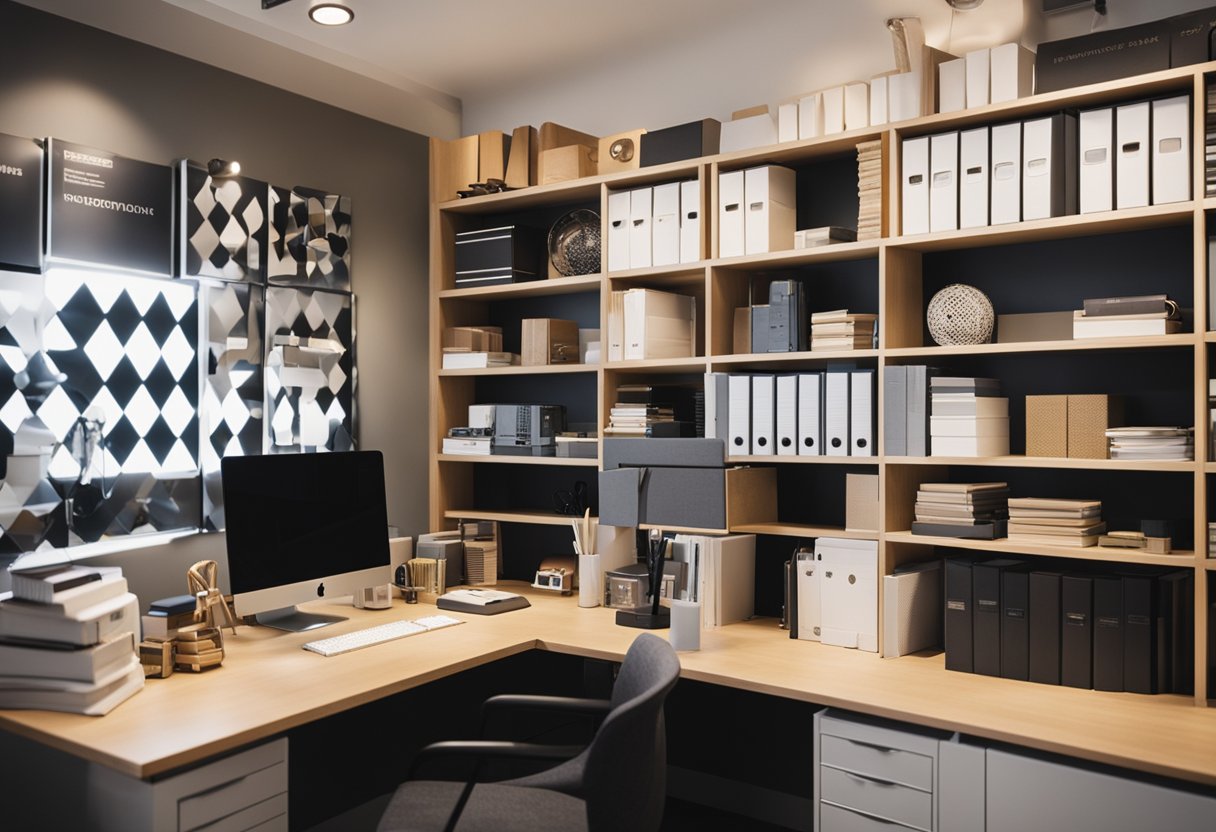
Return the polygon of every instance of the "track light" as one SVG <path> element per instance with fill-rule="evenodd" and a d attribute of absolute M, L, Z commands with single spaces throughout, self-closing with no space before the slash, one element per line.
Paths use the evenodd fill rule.
<path fill-rule="evenodd" d="M 213 157 L 207 164 L 207 171 L 210 176 L 219 178 L 235 176 L 240 173 L 241 167 L 239 161 L 227 161 Z"/>
<path fill-rule="evenodd" d="M 353 9 L 341 0 L 311 0 L 309 15 L 314 22 L 325 26 L 338 26 L 350 23 L 354 17 Z"/>
<path fill-rule="evenodd" d="M 972 10 L 982 5 L 983 0 L 946 0 L 947 4 L 953 9 L 959 11 L 967 11 Z"/>

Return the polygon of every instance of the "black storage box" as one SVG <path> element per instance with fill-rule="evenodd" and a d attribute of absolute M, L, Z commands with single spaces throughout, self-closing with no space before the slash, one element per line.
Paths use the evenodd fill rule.
<path fill-rule="evenodd" d="M 1179 15 L 1169 18 L 1170 32 L 1170 64 L 1173 68 L 1207 62 L 1212 59 L 1212 32 L 1216 25 L 1216 6 L 1205 9 Z"/>
<path fill-rule="evenodd" d="M 543 260 L 543 236 L 537 229 L 513 225 L 475 231 L 460 232 L 455 235 L 455 286 L 461 288 L 506 284 L 536 280 L 545 276 L 541 271 Z"/>
<path fill-rule="evenodd" d="M 1035 93 L 1044 93 L 1167 69 L 1171 66 L 1171 20 L 1163 20 L 1040 44 L 1036 53 L 1035 68 Z"/>
<path fill-rule="evenodd" d="M 652 166 L 717 154 L 720 146 L 720 122 L 714 119 L 705 119 L 645 133 L 640 138 L 639 165 L 643 167 Z"/>
<path fill-rule="evenodd" d="M 41 269 L 43 200 L 43 149 L 35 140 L 21 138 L 0 134 L 0 267 L 37 271 Z"/>

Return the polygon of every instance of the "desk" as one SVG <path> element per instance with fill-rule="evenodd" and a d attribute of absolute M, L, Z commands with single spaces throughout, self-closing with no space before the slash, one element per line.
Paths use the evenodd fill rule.
<path fill-rule="evenodd" d="M 619 662 L 638 631 L 615 626 L 611 609 L 580 609 L 574 597 L 560 597 L 509 583 L 506 587 L 530 596 L 532 608 L 489 618 L 455 613 L 465 624 L 329 658 L 299 649 L 307 641 L 373 625 L 394 618 L 416 618 L 434 611 L 430 606 L 396 603 L 390 611 L 360 611 L 348 605 L 316 602 L 305 608 L 349 616 L 350 620 L 313 633 L 290 634 L 259 627 L 243 627 L 227 641 L 228 654 L 222 668 L 202 674 L 178 673 L 166 680 L 149 680 L 145 690 L 103 718 L 34 711 L 0 711 L 0 728 L 138 778 L 151 778 L 325 717 L 489 662 L 534 649 Z M 881 659 L 876 655 L 789 639 L 769 618 L 703 632 L 701 651 L 680 654 L 684 678 L 882 716 L 1213 786 L 1216 780 L 1216 710 L 1194 707 L 1189 698 L 1082 691 L 944 671 L 942 655 Z M 205 712 L 207 719 L 182 720 L 182 713 Z"/>

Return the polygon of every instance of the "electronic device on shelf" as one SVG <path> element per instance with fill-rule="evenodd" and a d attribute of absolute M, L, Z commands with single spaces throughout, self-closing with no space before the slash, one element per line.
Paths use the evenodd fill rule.
<path fill-rule="evenodd" d="M 422 633 L 428 632 L 464 623 L 458 619 L 442 615 L 433 615 L 411 620 L 400 620 L 303 644 L 304 649 L 328 657 Z"/>
<path fill-rule="evenodd" d="M 233 606 L 238 617 L 254 616 L 257 623 L 292 631 L 308 630 L 338 621 L 345 617 L 302 612 L 293 605 L 320 598 L 350 595 L 391 582 L 383 458 L 377 450 L 339 453 L 287 454 L 223 458 L 221 471 L 227 529 L 226 539 Z"/>
<path fill-rule="evenodd" d="M 439 597 L 436 604 L 439 609 L 483 615 L 492 615 L 519 609 L 530 607 L 528 599 L 520 595 L 502 590 L 482 589 L 461 589 L 451 591 Z"/>

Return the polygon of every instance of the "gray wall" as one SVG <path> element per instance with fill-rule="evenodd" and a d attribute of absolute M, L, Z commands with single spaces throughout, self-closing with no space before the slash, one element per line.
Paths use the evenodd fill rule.
<path fill-rule="evenodd" d="M 305 185 L 351 196 L 353 213 L 353 281 L 356 297 L 359 447 L 385 452 L 389 522 L 412 534 L 422 529 L 426 514 L 427 141 L 424 137 L 120 37 L 96 30 L 5 0 L 0 0 L 0 132 L 27 137 L 53 136 L 150 161 L 168 163 L 178 158 L 239 160 L 248 175 L 280 185 Z M 184 568 L 202 556 L 225 562 L 222 534 L 106 557 L 106 562 L 121 564 L 142 601 L 185 591 Z"/>

